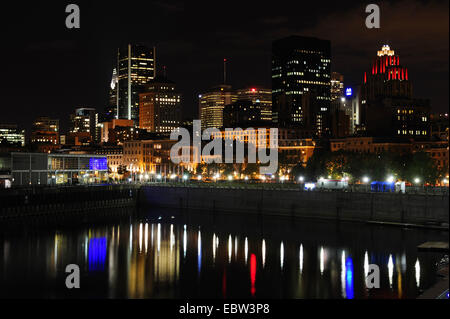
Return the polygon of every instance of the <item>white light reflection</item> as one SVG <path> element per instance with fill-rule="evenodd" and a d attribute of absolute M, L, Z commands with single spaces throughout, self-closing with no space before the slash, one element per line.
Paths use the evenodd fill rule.
<path fill-rule="evenodd" d="M 369 264 L 368 257 L 368 253 L 366 250 L 364 260 L 364 273 L 366 277 L 368 276 L 369 272 Z"/>
<path fill-rule="evenodd" d="M 302 273 L 303 269 L 303 246 L 301 243 L 299 253 L 299 266 L 300 274 Z"/>
<path fill-rule="evenodd" d="M 264 238 L 262 241 L 262 265 L 263 269 L 265 267 L 266 255 L 266 246 Z"/>
<path fill-rule="evenodd" d="M 228 243 L 228 255 L 229 259 L 228 262 L 231 263 L 232 249 L 232 238 L 230 233 Z"/>
<path fill-rule="evenodd" d="M 132 245 L 133 231 L 133 227 L 134 226 L 130 225 L 129 244 L 129 250 L 131 254 L 132 251 Z"/>
<path fill-rule="evenodd" d="M 281 242 L 280 249 L 280 264 L 281 270 L 283 270 L 284 264 L 284 246 L 283 242 Z"/>
<path fill-rule="evenodd" d="M 345 300 L 346 298 L 346 258 L 345 251 L 342 251 L 341 264 L 341 288 L 342 296 Z"/>
<path fill-rule="evenodd" d="M 324 251 L 323 247 L 321 247 L 320 252 L 320 272 L 322 276 L 324 269 Z"/>
<path fill-rule="evenodd" d="M 157 232 L 157 249 L 158 253 L 160 252 L 161 244 L 161 225 L 159 222 Z"/>
<path fill-rule="evenodd" d="M 215 262 L 216 252 L 216 236 L 214 232 L 213 234 L 213 262 Z"/>
<path fill-rule="evenodd" d="M 245 254 L 245 265 L 247 265 L 248 259 L 248 239 L 249 238 L 245 237 L 245 248 L 244 246 Z"/>
<path fill-rule="evenodd" d="M 173 224 L 171 224 L 170 233 L 170 250 L 172 253 L 175 243 L 174 227 Z"/>
<path fill-rule="evenodd" d="M 140 223 L 139 228 L 139 252 L 143 251 L 142 250 L 143 233 L 143 225 L 144 224 Z"/>
<path fill-rule="evenodd" d="M 188 226 L 184 225 L 183 242 L 183 246 L 184 258 L 186 257 L 187 247 L 187 227 Z"/>
<path fill-rule="evenodd" d="M 388 267 L 389 279 L 390 286 L 392 289 L 393 273 L 394 266 L 393 262 L 392 255 L 389 255 Z"/>
<path fill-rule="evenodd" d="M 415 276 L 416 282 L 418 289 L 420 286 L 420 274 L 421 276 L 420 269 L 420 265 L 419 260 L 418 258 L 415 264 Z"/>

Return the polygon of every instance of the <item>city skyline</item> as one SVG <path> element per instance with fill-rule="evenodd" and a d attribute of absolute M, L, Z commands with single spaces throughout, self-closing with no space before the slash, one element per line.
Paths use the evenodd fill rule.
<path fill-rule="evenodd" d="M 448 112 L 448 76 L 448 32 L 440 26 L 449 20 L 445 13 L 448 3 L 438 2 L 427 4 L 401 2 L 396 4 L 381 3 L 381 30 L 369 30 L 364 28 L 364 5 L 345 3 L 338 7 L 328 6 L 322 11 L 306 5 L 301 12 L 308 11 L 308 18 L 304 19 L 307 14 L 297 13 L 297 17 L 276 7 L 269 17 L 265 7 L 255 8 L 243 5 L 240 12 L 235 12 L 235 24 L 227 24 L 227 15 L 233 8 L 226 5 L 215 20 L 208 16 L 214 10 L 193 5 L 151 3 L 146 8 L 162 13 L 150 22 L 134 9 L 126 9 L 124 13 L 107 7 L 79 2 L 83 23 L 78 31 L 64 29 L 63 6 L 42 6 L 38 10 L 48 10 L 50 18 L 45 21 L 38 21 L 31 17 L 25 25 L 6 20 L 5 39 L 16 47 L 16 57 L 24 63 L 7 65 L 5 72 L 7 76 L 2 79 L 2 86 L 6 91 L 4 98 L 5 105 L 15 104 L 15 108 L 5 108 L 1 122 L 17 123 L 28 131 L 33 120 L 40 116 L 49 116 L 60 119 L 62 130 L 68 130 L 69 114 L 79 105 L 94 107 L 100 113 L 107 104 L 109 85 L 117 47 L 128 42 L 142 42 L 149 46 L 156 45 L 157 73 L 162 73 L 162 66 L 166 66 L 167 76 L 176 83 L 184 97 L 183 118 L 197 117 L 198 94 L 212 86 L 219 84 L 223 81 L 223 58 L 228 58 L 227 82 L 236 87 L 260 86 L 270 88 L 271 48 L 273 40 L 294 34 L 319 37 L 331 41 L 332 70 L 344 75 L 346 86 L 356 86 L 362 82 L 364 72 L 374 53 L 386 42 L 403 57 L 403 62 L 408 65 L 416 96 L 431 98 L 432 112 Z M 15 84 L 24 72 L 32 73 L 28 97 L 16 100 L 22 87 Z M 421 23 L 419 27 L 409 20 L 407 12 L 414 13 L 423 22 L 432 15 L 434 24 Z M 18 36 L 12 37 L 7 32 L 16 26 L 18 35 L 25 37 L 33 36 L 33 40 L 24 46 Z M 194 19 L 206 14 L 205 23 L 210 23 L 210 30 L 200 30 L 202 23 Z M 409 34 L 418 28 L 423 31 L 415 33 L 416 42 L 408 40 Z M 330 33 L 328 23 L 338 21 L 335 32 Z M 131 24 L 127 14 L 135 11 L 135 22 Z M 116 18 L 121 14 L 127 18 L 118 23 Z M 10 59 L 9 52 L 2 52 L 3 59 Z M 254 26 L 242 28 L 249 20 Z M 61 67 L 48 66 L 50 62 Z M 34 21 L 35 28 L 28 28 Z M 360 31 L 365 37 L 356 36 Z M 441 11 L 443 20 L 438 19 Z"/>

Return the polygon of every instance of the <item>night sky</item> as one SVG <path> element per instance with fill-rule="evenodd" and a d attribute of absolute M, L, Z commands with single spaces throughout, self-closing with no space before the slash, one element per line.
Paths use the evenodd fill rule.
<path fill-rule="evenodd" d="M 41 115 L 60 118 L 62 133 L 68 128 L 69 114 L 78 106 L 94 107 L 101 112 L 106 104 L 116 49 L 119 45 L 134 41 L 156 46 L 158 72 L 166 65 L 168 77 L 176 82 L 184 97 L 183 106 L 184 119 L 197 115 L 197 97 L 200 92 L 222 82 L 223 57 L 228 59 L 228 81 L 233 87 L 256 86 L 271 87 L 271 44 L 273 40 L 295 34 L 332 40 L 332 70 L 344 74 L 347 87 L 360 84 L 364 71 L 369 69 L 373 58 L 385 42 L 400 55 L 400 62 L 408 68 L 415 96 L 431 99 L 433 111 L 448 112 L 449 100 L 449 41 L 449 1 L 406 1 L 355 3 L 348 1 L 290 1 L 250 2 L 211 1 L 207 2 L 191 1 L 185 3 L 165 1 L 59 1 L 16 2 L 0 12 L 1 58 L 0 84 L 1 100 L 0 123 L 17 123 L 29 131 L 33 119 Z M 381 8 L 381 29 L 365 29 L 365 6 L 370 3 L 378 3 Z M 65 29 L 65 6 L 71 3 L 79 4 L 81 11 L 81 29 Z"/>

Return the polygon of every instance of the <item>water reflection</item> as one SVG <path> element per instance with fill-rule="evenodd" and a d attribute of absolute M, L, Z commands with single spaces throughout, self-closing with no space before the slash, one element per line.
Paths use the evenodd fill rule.
<path fill-rule="evenodd" d="M 415 264 L 415 276 L 416 284 L 419 289 L 420 285 L 420 263 L 418 258 Z"/>
<path fill-rule="evenodd" d="M 388 268 L 389 280 L 389 284 L 392 289 L 393 279 L 393 272 L 394 266 L 393 262 L 392 255 L 389 255 Z"/>
<path fill-rule="evenodd" d="M 134 222 L 69 230 L 15 237 L 0 236 L 1 269 L 0 296 L 20 295 L 28 285 L 33 285 L 35 296 L 42 297 L 59 296 L 54 290 L 59 280 L 65 276 L 64 269 L 69 262 L 78 264 L 85 275 L 85 283 L 93 289 L 90 296 L 116 298 L 165 298 L 202 297 L 237 298 L 244 297 L 279 298 L 356 298 L 379 297 L 415 298 L 420 288 L 429 287 L 435 280 L 434 263 L 441 258 L 436 254 L 421 256 L 417 254 L 415 241 L 407 241 L 392 245 L 395 241 L 378 242 L 385 234 L 358 241 L 351 238 L 338 245 L 328 231 L 314 230 L 309 237 L 298 231 L 268 232 L 263 235 L 256 230 L 243 234 L 226 225 L 219 227 L 206 225 L 177 223 L 173 220 L 152 220 L 141 219 Z M 365 281 L 371 263 L 379 264 L 381 269 L 381 288 L 376 291 L 366 290 Z M 417 234 L 421 235 L 420 231 L 410 231 L 407 235 Z"/>

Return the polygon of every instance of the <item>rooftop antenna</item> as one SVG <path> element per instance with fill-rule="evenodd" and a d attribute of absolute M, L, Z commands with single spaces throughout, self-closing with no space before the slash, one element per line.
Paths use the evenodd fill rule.
<path fill-rule="evenodd" d="M 166 66 L 163 66 L 163 77 L 166 78 Z"/>
<path fill-rule="evenodd" d="M 223 77 L 224 75 L 224 79 L 223 83 L 226 84 L 226 67 L 227 59 L 225 58 L 223 62 L 224 62 L 224 73 Z"/>

